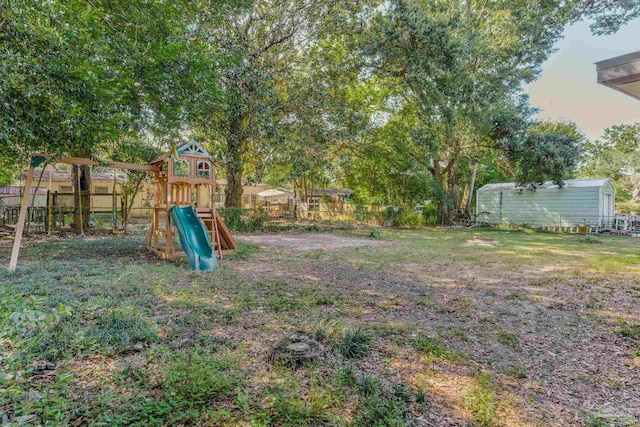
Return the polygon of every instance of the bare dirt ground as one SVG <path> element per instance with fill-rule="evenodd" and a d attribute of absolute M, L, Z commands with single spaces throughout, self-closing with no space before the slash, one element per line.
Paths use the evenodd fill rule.
<path fill-rule="evenodd" d="M 311 233 L 280 233 L 278 234 L 266 234 L 244 235 L 237 236 L 238 241 L 257 245 L 263 247 L 281 247 L 293 251 L 331 250 L 354 247 L 377 246 L 384 244 L 384 242 L 377 240 L 349 237 L 345 237 L 331 234 Z"/>
<path fill-rule="evenodd" d="M 389 336 L 381 340 L 379 352 L 364 364 L 371 370 L 431 391 L 436 409 L 423 425 L 468 425 L 463 421 L 475 418 L 465 403 L 478 372 L 491 372 L 498 384 L 495 409 L 500 421 L 493 420 L 491 425 L 600 426 L 640 426 L 640 358 L 634 355 L 634 343 L 617 332 L 624 322 L 637 323 L 640 319 L 640 282 L 635 274 L 615 274 L 595 272 L 571 263 L 564 256 L 519 264 L 507 255 L 496 254 L 499 238 L 490 239 L 491 245 L 471 248 L 464 234 L 455 245 L 447 244 L 438 256 L 420 256 L 419 250 L 396 253 L 392 249 L 398 242 L 380 244 L 376 241 L 322 234 L 288 235 L 243 236 L 239 240 L 279 248 L 279 253 L 264 251 L 249 262 L 235 262 L 232 268 L 250 279 L 265 278 L 276 279 L 302 289 L 312 283 L 328 285 L 336 294 L 344 297 L 350 310 L 336 315 L 356 323 L 386 330 Z M 399 336 L 419 332 L 443 340 L 449 349 L 463 356 L 455 361 L 423 359 L 393 343 Z M 316 249 L 327 250 L 327 255 L 310 257 L 299 253 Z M 475 251 L 471 261 L 459 256 L 463 251 Z M 564 247 L 550 246 L 549 250 L 565 251 Z"/>

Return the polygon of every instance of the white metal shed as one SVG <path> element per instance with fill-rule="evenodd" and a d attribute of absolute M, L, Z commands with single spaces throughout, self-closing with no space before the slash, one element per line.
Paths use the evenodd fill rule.
<path fill-rule="evenodd" d="M 526 225 L 535 228 L 549 226 L 572 227 L 580 224 L 604 226 L 610 226 L 614 219 L 614 189 L 609 179 L 573 179 L 565 180 L 561 188 L 551 181 L 546 182 L 533 191 L 520 187 L 515 183 L 507 183 L 487 184 L 476 191 L 476 213 L 479 222 L 494 224 Z"/>

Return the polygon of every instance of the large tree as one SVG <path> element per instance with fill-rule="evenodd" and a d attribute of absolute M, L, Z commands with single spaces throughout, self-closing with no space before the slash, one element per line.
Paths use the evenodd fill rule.
<path fill-rule="evenodd" d="M 575 9 L 576 19 L 587 18 L 592 18 L 591 28 L 593 33 L 599 35 L 615 33 L 624 25 L 636 18 L 640 17 L 640 0 L 574 0 L 571 4 L 575 4 Z"/>
<path fill-rule="evenodd" d="M 505 149 L 503 119 L 506 113 L 518 115 L 525 124 L 530 111 L 525 100 L 521 100 L 522 85 L 536 79 L 542 63 L 552 51 L 553 44 L 560 36 L 564 27 L 573 18 L 562 2 L 522 2 L 447 1 L 396 0 L 384 3 L 371 20 L 368 42 L 364 44 L 363 52 L 370 60 L 369 66 L 373 73 L 396 89 L 391 98 L 398 114 L 408 115 L 402 110 L 409 110 L 414 117 L 415 127 L 406 133 L 406 142 L 418 149 L 414 157 L 422 156 L 423 170 L 428 170 L 439 187 L 439 209 L 444 218 L 449 208 L 460 208 L 463 190 L 462 180 L 469 182 L 487 150 Z M 511 132 L 510 137 L 517 138 L 517 133 Z"/>
<path fill-rule="evenodd" d="M 613 126 L 605 130 L 603 138 L 595 141 L 591 141 L 586 144 L 586 159 L 580 170 L 580 175 L 586 177 L 605 177 L 612 180 L 616 188 L 616 198 L 618 202 L 640 203 L 640 123 L 634 124 Z"/>
<path fill-rule="evenodd" d="M 324 101 L 330 101 L 332 89 L 345 86 L 339 74 L 330 74 L 343 60 L 330 45 L 338 31 L 344 31 L 343 36 L 348 38 L 353 29 L 344 25 L 346 17 L 363 7 L 358 3 L 352 5 L 320 0 L 255 0 L 225 9 L 224 24 L 211 27 L 210 39 L 223 49 L 226 61 L 220 80 L 225 102 L 202 117 L 198 128 L 213 141 L 223 141 L 222 155 L 226 172 L 225 205 L 231 207 L 241 206 L 242 194 L 242 179 L 248 175 L 245 169 L 247 164 L 252 166 L 251 172 L 260 174 L 266 156 L 280 143 L 279 151 L 289 158 L 299 158 L 293 151 L 289 152 L 287 147 L 299 152 L 300 146 L 291 145 L 294 133 L 300 134 L 301 126 L 320 126 L 308 136 L 317 138 L 328 125 L 322 118 L 335 122 L 338 115 L 325 109 Z M 321 63 L 318 58 L 324 58 L 327 62 Z M 295 169 L 300 166 L 286 165 Z M 328 49 L 333 55 L 326 55 Z M 315 117 L 311 112 L 315 108 Z"/>
<path fill-rule="evenodd" d="M 524 138 L 515 141 L 509 148 L 509 155 L 513 157 L 518 165 L 516 177 L 520 184 L 531 188 L 535 188 L 545 181 L 553 181 L 562 187 L 563 179 L 568 177 L 575 171 L 582 156 L 585 138 L 578 130 L 574 123 L 556 122 L 538 122 L 530 126 Z"/>
<path fill-rule="evenodd" d="M 205 107 L 210 109 L 216 98 L 216 74 L 214 45 L 200 37 L 197 31 L 200 18 L 199 7 L 214 6 L 205 2 L 193 5 L 177 0 L 158 2 L 136 1 L 128 2 L 96 1 L 88 2 L 79 0 L 61 1 L 10 0 L 0 5 L 0 51 L 2 55 L 0 74 L 0 158 L 24 159 L 29 152 L 44 152 L 94 158 L 110 143 L 143 134 L 164 138 L 176 137 L 188 124 L 189 118 Z M 90 190 L 89 167 L 74 168 L 76 204 L 80 193 Z M 89 201 L 86 195 L 82 205 L 89 206 Z"/>
<path fill-rule="evenodd" d="M 221 48 L 226 60 L 225 65 L 221 72 L 220 86 L 224 100 L 201 117 L 199 127 L 213 140 L 224 139 L 223 159 L 227 178 L 225 205 L 231 207 L 239 207 L 242 203 L 242 181 L 246 156 L 250 155 L 247 151 L 251 143 L 269 133 L 278 104 L 275 88 L 277 79 L 287 72 L 289 65 L 287 59 L 294 51 L 300 35 L 309 21 L 309 15 L 315 3 L 299 0 L 246 1 L 235 7 L 224 8 L 224 21 L 211 23 L 207 30 L 209 39 Z"/>

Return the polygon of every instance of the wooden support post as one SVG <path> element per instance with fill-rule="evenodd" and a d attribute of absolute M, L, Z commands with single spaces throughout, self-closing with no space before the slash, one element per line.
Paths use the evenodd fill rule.
<path fill-rule="evenodd" d="M 157 251 L 159 248 L 159 232 L 160 234 L 159 227 L 159 212 L 157 208 L 154 208 L 154 215 L 152 227 L 154 232 L 153 237 L 153 246 Z"/>
<path fill-rule="evenodd" d="M 116 233 L 115 232 L 117 227 L 117 196 L 116 192 L 117 178 L 117 171 L 113 168 L 113 180 L 112 203 L 112 232 Z M 125 226 L 125 234 L 126 232 L 126 224 Z M 123 221 L 124 223 L 124 216 Z"/>
<path fill-rule="evenodd" d="M 164 233 L 165 239 L 165 252 L 168 258 L 171 259 L 173 254 L 173 243 L 171 237 L 172 237 L 171 222 L 171 209 L 174 197 L 173 196 L 174 187 L 169 180 L 167 186 L 167 197 L 165 207 L 166 216 L 165 221 L 165 229 Z"/>
<path fill-rule="evenodd" d="M 20 212 L 15 234 L 10 261 L 8 269 L 11 272 L 16 270 L 20 246 L 23 235 L 24 227 L 27 214 L 29 197 L 31 193 L 31 189 L 34 173 L 34 168 L 40 165 L 46 158 L 37 156 L 30 159 L 30 165 L 28 169 L 24 192 L 21 204 Z"/>
<path fill-rule="evenodd" d="M 47 233 L 50 237 L 51 234 L 52 222 L 53 199 L 53 196 L 50 190 L 51 189 L 47 190 Z"/>
<path fill-rule="evenodd" d="M 80 168 L 76 168 L 78 177 L 77 176 L 78 184 L 78 195 L 79 193 L 78 202 L 78 208 L 80 212 L 79 216 L 80 220 L 80 225 L 79 223 L 80 229 L 80 234 L 84 236 L 84 211 L 82 203 L 82 199 L 83 195 L 81 180 L 80 173 Z M 78 224 L 77 223 L 76 226 L 76 230 L 78 226 Z"/>

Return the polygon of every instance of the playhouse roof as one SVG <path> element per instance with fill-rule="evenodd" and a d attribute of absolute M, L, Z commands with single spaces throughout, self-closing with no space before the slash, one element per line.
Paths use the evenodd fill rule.
<path fill-rule="evenodd" d="M 177 151 L 179 155 L 185 154 L 186 155 L 194 155 L 210 159 L 213 157 L 195 140 L 190 140 L 177 147 Z M 163 161 L 171 156 L 171 151 L 165 153 L 152 161 L 151 164 L 159 163 L 159 162 Z"/>

